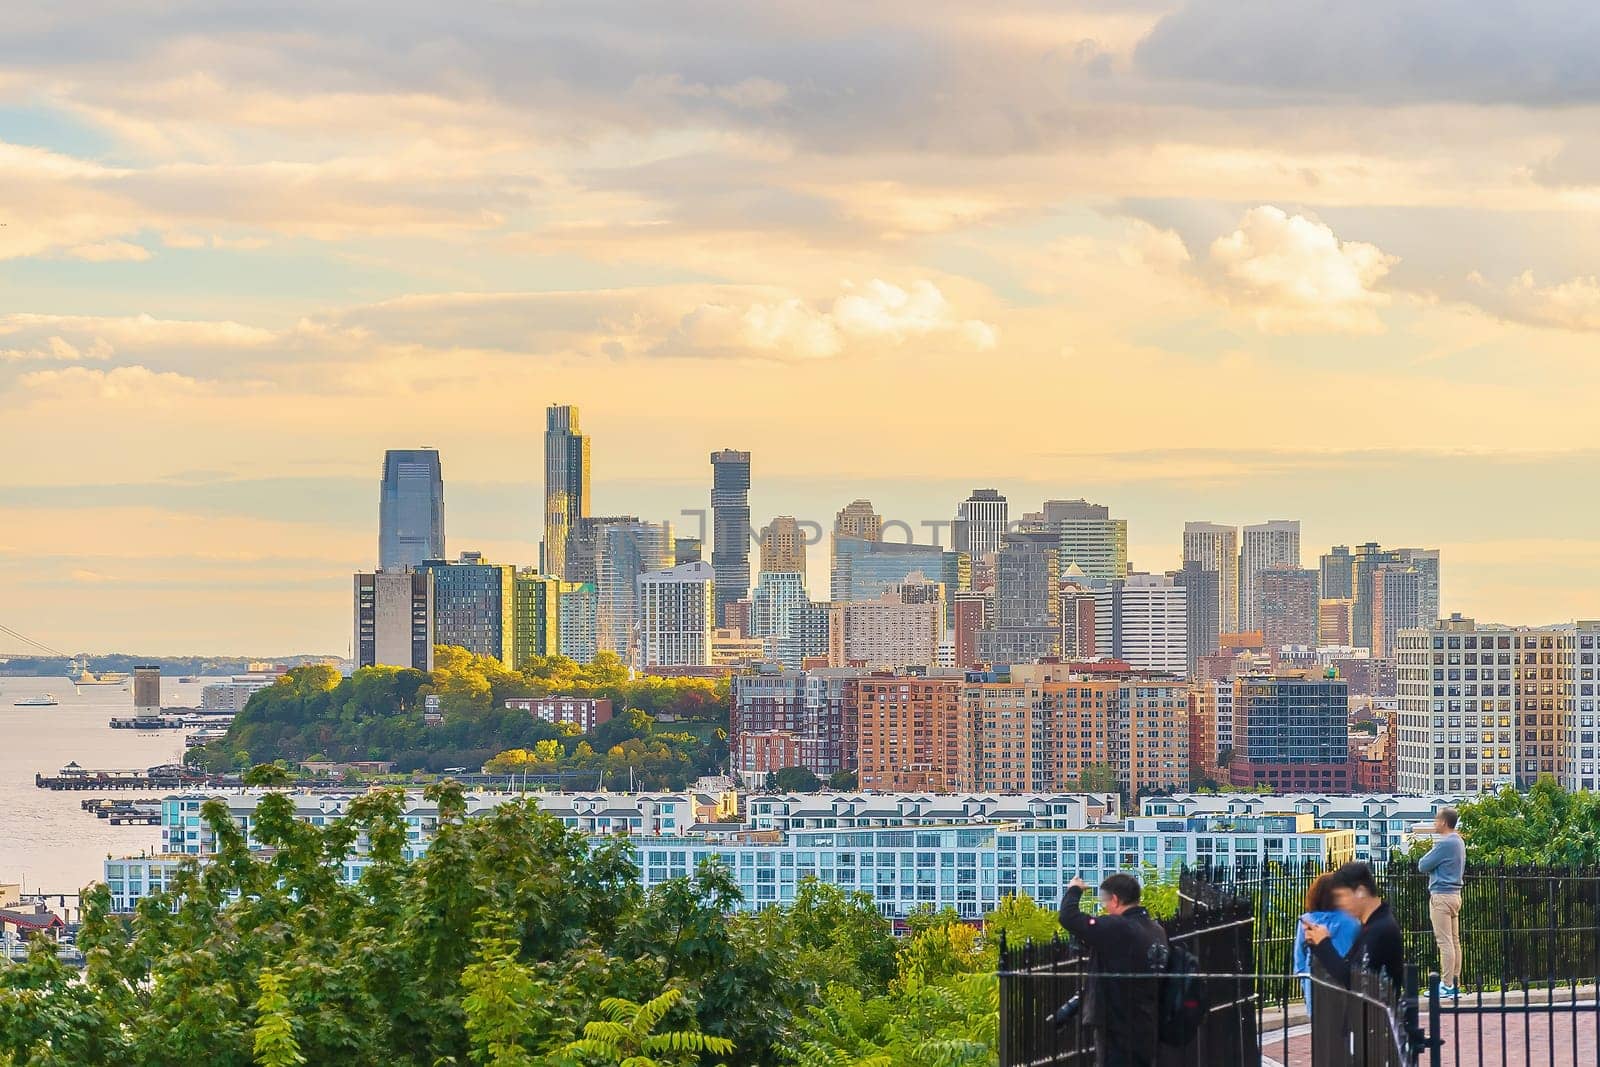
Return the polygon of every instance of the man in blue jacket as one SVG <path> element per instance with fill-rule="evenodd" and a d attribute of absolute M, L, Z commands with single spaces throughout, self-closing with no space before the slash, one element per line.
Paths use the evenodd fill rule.
<path fill-rule="evenodd" d="M 1465 864 L 1465 849 L 1463 839 L 1457 831 L 1458 813 L 1455 808 L 1446 806 L 1437 811 L 1434 822 L 1436 840 L 1429 852 L 1419 861 L 1419 870 L 1429 875 L 1430 915 L 1440 955 L 1441 996 L 1458 997 L 1462 958 L 1459 925 Z"/>

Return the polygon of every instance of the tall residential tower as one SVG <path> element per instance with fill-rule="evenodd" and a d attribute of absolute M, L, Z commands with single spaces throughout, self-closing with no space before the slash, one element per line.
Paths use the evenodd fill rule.
<path fill-rule="evenodd" d="M 713 485 L 711 499 L 713 514 L 713 540 L 711 564 L 715 574 L 716 623 L 723 626 L 728 604 L 747 598 L 750 590 L 749 550 L 751 537 L 749 501 L 750 475 L 750 455 L 749 451 L 721 450 L 711 454 L 710 459 L 713 469 Z"/>
<path fill-rule="evenodd" d="M 551 405 L 547 410 L 547 428 L 545 436 L 545 509 L 542 572 L 560 578 L 572 578 L 567 573 L 567 549 L 569 537 L 578 520 L 590 513 L 590 439 L 579 431 L 579 409 L 572 405 Z"/>

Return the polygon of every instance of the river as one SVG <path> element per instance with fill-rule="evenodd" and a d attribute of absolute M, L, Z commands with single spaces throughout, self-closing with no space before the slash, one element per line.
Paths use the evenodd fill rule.
<path fill-rule="evenodd" d="M 0 882 L 21 882 L 27 892 L 73 892 L 102 876 L 102 864 L 107 855 L 127 855 L 155 849 L 160 841 L 159 826 L 114 826 L 81 809 L 81 801 L 89 797 L 151 797 L 156 793 L 123 791 L 103 793 L 43 790 L 34 785 L 34 773 L 53 774 L 72 760 L 88 769 L 141 769 L 182 760 L 184 730 L 112 730 L 107 723 L 112 716 L 132 715 L 131 686 L 89 686 L 76 689 L 65 677 L 27 678 L 0 676 L 0 722 L 6 729 L 0 747 Z M 167 676 L 162 681 L 162 706 L 199 706 L 203 683 L 184 683 Z M 61 702 L 55 707 L 15 707 L 14 701 L 51 693 Z"/>

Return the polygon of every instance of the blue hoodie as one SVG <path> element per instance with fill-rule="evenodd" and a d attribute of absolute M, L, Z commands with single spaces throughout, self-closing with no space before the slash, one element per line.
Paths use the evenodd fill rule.
<path fill-rule="evenodd" d="M 1311 968 L 1311 946 L 1306 942 L 1303 921 L 1307 920 L 1326 927 L 1330 933 L 1330 940 L 1340 957 L 1348 953 L 1361 928 L 1361 924 L 1353 917 L 1341 910 L 1307 912 L 1296 921 L 1293 955 L 1293 972 L 1298 975 L 1309 975 Z M 1311 978 L 1301 978 L 1305 1001 L 1309 1010 L 1311 999 Z"/>

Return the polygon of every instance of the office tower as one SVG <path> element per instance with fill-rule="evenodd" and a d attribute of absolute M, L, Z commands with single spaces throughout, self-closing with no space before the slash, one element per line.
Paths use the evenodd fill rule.
<path fill-rule="evenodd" d="M 558 632 L 560 654 L 585 666 L 593 662 L 598 652 L 598 592 L 594 582 L 561 582 L 559 593 Z"/>
<path fill-rule="evenodd" d="M 675 537 L 674 542 L 674 566 L 687 563 L 701 561 L 703 557 L 703 548 L 701 539 L 693 537 Z"/>
<path fill-rule="evenodd" d="M 535 656 L 548 656 L 560 653 L 560 604 L 561 580 L 524 568 L 516 573 L 514 585 L 514 662 L 520 670 Z"/>
<path fill-rule="evenodd" d="M 1025 663 L 1060 654 L 1059 538 L 1051 531 L 1014 531 L 1003 536 L 996 558 L 995 608 L 991 624 L 979 637 L 979 655 L 988 662 Z"/>
<path fill-rule="evenodd" d="M 805 537 L 796 518 L 792 516 L 777 516 L 762 529 L 760 537 L 760 572 L 783 572 L 805 574 L 807 567 Z"/>
<path fill-rule="evenodd" d="M 425 561 L 422 567 L 432 573 L 434 590 L 435 639 L 438 644 L 459 646 L 479 655 L 500 660 L 508 668 L 515 668 L 514 582 L 516 570 L 514 566 L 483 562 L 481 553 L 462 552 L 455 563 L 438 560 Z"/>
<path fill-rule="evenodd" d="M 1318 644 L 1322 646 L 1345 647 L 1353 647 L 1353 618 L 1354 600 L 1348 598 L 1320 599 L 1318 609 Z"/>
<path fill-rule="evenodd" d="M 592 575 L 570 574 L 567 560 L 568 540 L 579 520 L 590 513 L 590 438 L 580 432 L 578 407 L 571 405 L 552 405 L 547 408 L 547 427 L 545 437 L 545 508 L 542 571 L 555 577 L 570 580 L 592 580 Z"/>
<path fill-rule="evenodd" d="M 988 612 L 988 597 L 978 592 L 964 591 L 955 593 L 951 605 L 952 625 L 950 629 L 951 657 L 953 666 L 965 669 L 979 663 L 979 633 L 987 626 Z"/>
<path fill-rule="evenodd" d="M 354 577 L 354 631 L 353 652 L 356 667 L 390 666 L 430 671 L 433 666 L 435 611 L 433 577 L 426 569 L 357 573 Z"/>
<path fill-rule="evenodd" d="M 1238 567 L 1239 563 L 1237 528 L 1206 522 L 1187 522 L 1183 531 L 1183 561 L 1196 561 L 1204 569 L 1214 571 L 1219 574 L 1218 597 L 1218 628 L 1220 633 L 1234 633 L 1239 631 Z"/>
<path fill-rule="evenodd" d="M 748 636 L 763 640 L 765 660 L 793 669 L 799 668 L 808 656 L 825 656 L 828 652 L 828 613 L 825 605 L 814 605 L 810 600 L 801 574 L 787 571 L 761 571 L 749 604 Z"/>
<path fill-rule="evenodd" d="M 1126 578 L 1128 573 L 1127 546 L 1127 520 L 1110 517 L 1108 507 L 1078 500 L 1049 500 L 1044 502 L 1042 516 L 1044 523 L 1059 534 L 1061 574 L 1066 575 L 1072 566 L 1079 567 L 1090 585 Z"/>
<path fill-rule="evenodd" d="M 444 558 L 445 550 L 442 469 L 438 450 L 424 448 L 386 451 L 380 502 L 379 569 L 397 570 L 420 565 L 424 560 Z"/>
<path fill-rule="evenodd" d="M 643 573 L 637 578 L 639 605 L 639 628 L 637 664 L 640 668 L 703 666 L 711 664 L 711 637 L 714 609 L 714 567 L 704 562 L 694 562 L 658 571 Z"/>
<path fill-rule="evenodd" d="M 1350 786 L 1348 686 L 1344 681 L 1308 673 L 1276 676 L 1246 676 L 1234 680 L 1233 749 L 1229 769 L 1230 783 L 1236 787 L 1251 788 L 1265 785 L 1279 792 L 1349 792 Z"/>
<path fill-rule="evenodd" d="M 955 551 L 967 553 L 972 560 L 977 561 L 998 551 L 1001 538 L 1009 530 L 1007 498 L 994 489 L 973 489 L 971 495 L 959 504 L 955 521 L 952 528 L 952 547 Z"/>
<path fill-rule="evenodd" d="M 1263 629 L 1258 612 L 1257 576 L 1263 571 L 1284 567 L 1301 568 L 1300 523 L 1296 520 L 1273 520 L 1265 523 L 1245 526 L 1242 532 L 1239 566 L 1238 606 L 1241 631 L 1253 631 Z"/>
<path fill-rule="evenodd" d="M 1374 570 L 1372 584 L 1372 651 L 1375 658 L 1392 658 L 1395 653 L 1397 636 L 1400 631 L 1431 625 L 1438 620 L 1426 617 L 1423 610 L 1425 584 L 1423 574 L 1413 566 L 1383 565 Z"/>
<path fill-rule="evenodd" d="M 1385 550 L 1376 542 L 1367 542 L 1356 549 L 1353 562 L 1354 614 L 1353 644 L 1358 647 L 1377 648 L 1378 635 L 1374 628 L 1380 607 L 1375 596 L 1376 575 L 1380 569 L 1391 567 L 1415 570 L 1418 576 L 1416 615 L 1422 625 L 1432 625 L 1440 616 L 1440 555 L 1438 550 L 1404 548 Z"/>
<path fill-rule="evenodd" d="M 159 665 L 137 665 L 133 669 L 132 690 L 133 702 L 136 715 L 148 715 L 159 714 L 161 709 L 161 669 Z"/>
<path fill-rule="evenodd" d="M 1255 601 L 1255 628 L 1262 632 L 1264 646 L 1271 651 L 1287 646 L 1316 647 L 1319 642 L 1320 621 L 1318 593 L 1319 573 L 1285 564 L 1258 572 L 1253 581 L 1253 594 Z"/>
<path fill-rule="evenodd" d="M 836 534 L 833 540 L 833 564 L 830 583 L 830 600 L 840 602 L 875 599 L 892 586 L 902 583 L 909 574 L 919 572 L 944 585 L 947 597 L 970 587 L 970 560 L 965 554 L 947 550 L 938 546 L 876 541 Z"/>
<path fill-rule="evenodd" d="M 1319 595 L 1321 599 L 1334 600 L 1353 600 L 1355 595 L 1355 581 L 1354 558 L 1347 545 L 1335 545 L 1329 553 L 1320 556 Z"/>
<path fill-rule="evenodd" d="M 821 669 L 798 671 L 763 668 L 751 673 L 736 675 L 730 680 L 730 710 L 729 755 L 733 770 L 743 775 L 765 775 L 790 766 L 805 767 L 821 777 L 856 768 L 856 747 L 854 730 L 845 719 L 845 689 L 850 679 L 858 676 L 858 672 Z"/>
<path fill-rule="evenodd" d="M 1436 549 L 1401 548 L 1394 551 L 1402 562 L 1417 571 L 1420 577 L 1419 609 L 1424 625 L 1433 625 L 1440 617 L 1441 606 L 1440 593 L 1440 552 Z"/>
<path fill-rule="evenodd" d="M 598 604 L 598 650 L 615 652 L 627 662 L 634 662 L 635 630 L 639 620 L 638 580 L 640 575 L 672 568 L 673 540 L 671 524 L 633 521 L 605 523 L 596 544 L 596 560 Z"/>
<path fill-rule="evenodd" d="M 899 676 L 854 678 L 845 684 L 845 715 L 847 721 L 857 724 L 858 784 L 862 790 L 948 792 L 961 788 L 963 747 L 970 749 L 960 678 Z"/>
<path fill-rule="evenodd" d="M 565 561 L 565 580 L 579 582 L 596 582 L 598 578 L 598 557 L 605 530 L 610 526 L 634 524 L 640 521 L 636 516 L 615 515 L 611 516 L 581 516 L 575 520 L 567 535 Z M 672 550 L 676 554 L 676 541 Z"/>
<path fill-rule="evenodd" d="M 837 536 L 848 537 L 871 541 L 880 541 L 882 536 L 882 517 L 874 510 L 870 501 L 858 498 L 837 513 L 833 533 Z"/>
<path fill-rule="evenodd" d="M 748 497 L 750 486 L 750 453 L 746 451 L 722 450 L 710 454 L 713 470 L 713 485 L 711 497 L 713 516 L 713 541 L 711 563 L 716 575 L 716 621 L 723 625 L 727 604 L 747 598 L 750 588 L 749 548 L 751 527 Z"/>
<path fill-rule="evenodd" d="M 830 607 L 828 663 L 830 667 L 863 667 L 881 669 L 935 666 L 943 633 L 944 606 L 936 602 L 905 603 L 896 592 L 886 592 L 879 598 L 867 601 L 835 602 Z"/>
<path fill-rule="evenodd" d="M 1188 638 L 1187 589 L 1168 576 L 1134 573 L 1124 580 L 1095 591 L 1096 651 L 1100 656 L 1127 662 L 1133 669 L 1183 675 L 1189 668 L 1187 645 Z"/>
<path fill-rule="evenodd" d="M 1060 656 L 1069 661 L 1086 661 L 1096 657 L 1095 630 L 1095 591 L 1072 583 L 1062 583 L 1059 594 L 1059 610 L 1061 631 Z"/>
<path fill-rule="evenodd" d="M 1185 590 L 1186 597 L 1187 655 L 1187 675 L 1196 678 L 1200 659 L 1217 654 L 1219 647 L 1220 611 L 1218 605 L 1220 594 L 1220 575 L 1197 560 L 1186 560 L 1180 570 L 1171 574 L 1174 582 Z"/>

